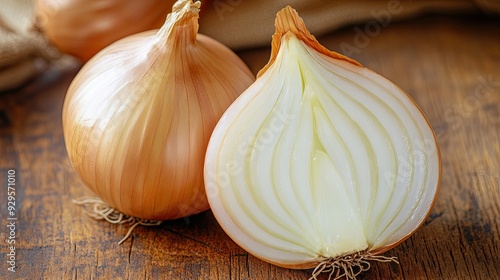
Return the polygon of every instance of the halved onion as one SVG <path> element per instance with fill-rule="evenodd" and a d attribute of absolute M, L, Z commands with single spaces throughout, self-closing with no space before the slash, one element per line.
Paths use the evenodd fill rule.
<path fill-rule="evenodd" d="M 288 7 L 278 13 L 270 61 L 259 74 L 258 78 L 228 109 L 218 123 L 210 139 L 205 161 L 205 185 L 211 209 L 223 229 L 236 243 L 255 256 L 273 264 L 290 268 L 316 268 L 326 271 L 352 277 L 369 268 L 369 260 L 389 261 L 394 259 L 378 255 L 397 245 L 417 230 L 429 214 L 437 194 L 440 177 L 440 155 L 433 131 L 424 115 L 412 99 L 393 83 L 349 58 L 327 50 L 308 32 L 302 20 L 292 8 Z"/>

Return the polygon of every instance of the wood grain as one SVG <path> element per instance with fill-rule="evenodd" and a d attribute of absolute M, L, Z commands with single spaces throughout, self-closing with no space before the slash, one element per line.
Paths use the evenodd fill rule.
<path fill-rule="evenodd" d="M 65 91 L 79 68 L 74 66 L 51 69 L 22 88 L 0 94 L 0 146 L 1 226 L 0 279 L 307 279 L 311 272 L 285 269 L 270 265 L 246 253 L 227 237 L 209 211 L 189 218 L 167 222 L 156 228 L 138 227 L 124 245 L 116 245 L 129 228 L 125 225 L 112 225 L 89 218 L 81 208 L 71 203 L 71 199 L 91 194 L 81 183 L 68 162 L 62 135 L 61 112 Z M 422 228 L 399 246 L 385 254 L 399 257 L 400 264 L 373 263 L 371 272 L 362 275 L 361 279 L 500 279 L 500 35 L 500 23 L 493 18 L 431 17 L 409 22 L 393 23 L 383 28 L 365 44 L 357 46 L 358 51 L 350 55 L 355 59 L 392 80 L 411 95 L 425 112 L 436 132 L 442 155 L 443 174 L 439 197 L 430 217 Z M 7 272 L 6 221 L 6 198 L 7 172 L 10 168 L 17 171 L 17 212 L 16 273 Z M 347 43 L 356 47 L 356 31 L 353 26 L 319 39 L 329 48 L 340 52 Z M 255 73 L 268 61 L 269 48 L 239 52 Z"/>

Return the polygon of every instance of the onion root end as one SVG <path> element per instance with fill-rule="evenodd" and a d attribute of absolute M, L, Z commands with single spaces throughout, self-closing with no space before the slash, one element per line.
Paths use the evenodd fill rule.
<path fill-rule="evenodd" d="M 368 271 L 371 267 L 370 261 L 385 262 L 394 262 L 399 264 L 397 257 L 390 257 L 379 255 L 375 255 L 367 251 L 363 251 L 332 258 L 325 258 L 315 267 L 309 280 L 317 280 L 319 275 L 323 273 L 329 273 L 327 280 L 337 280 L 345 277 L 345 279 L 354 279 L 363 272 Z"/>
<path fill-rule="evenodd" d="M 133 230 L 139 225 L 144 226 L 157 226 L 161 225 L 163 221 L 159 220 L 147 220 L 131 216 L 124 214 L 108 205 L 103 201 L 99 198 L 95 197 L 83 197 L 79 199 L 73 199 L 72 202 L 78 205 L 91 207 L 90 211 L 85 210 L 86 214 L 96 220 L 104 220 L 112 224 L 130 224 L 130 227 L 126 234 L 117 244 L 120 245 L 129 238 Z"/>

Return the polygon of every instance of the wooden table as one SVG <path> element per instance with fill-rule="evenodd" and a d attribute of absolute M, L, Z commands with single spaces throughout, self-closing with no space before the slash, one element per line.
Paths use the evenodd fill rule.
<path fill-rule="evenodd" d="M 138 227 L 124 244 L 116 245 L 129 228 L 125 225 L 112 225 L 89 218 L 80 207 L 71 203 L 71 199 L 91 194 L 81 183 L 67 159 L 61 127 L 61 108 L 66 89 L 78 70 L 78 66 L 53 68 L 20 89 L 0 94 L 0 156 L 1 228 L 0 279 L 282 279 L 307 279 L 311 272 L 283 269 L 266 263 L 248 254 L 229 239 L 218 225 L 210 211 L 184 219 L 167 222 L 156 228 Z M 321 38 L 328 48 L 340 50 L 348 44 L 358 49 L 351 56 L 397 83 L 413 97 L 427 115 L 436 132 L 441 149 L 443 173 L 439 197 L 430 217 L 422 228 L 406 241 L 385 254 L 398 257 L 401 264 L 374 263 L 371 271 L 363 275 L 362 279 L 500 279 L 500 22 L 493 18 L 432 17 L 418 20 L 390 24 L 362 45 L 356 43 L 356 30 L 350 27 Z M 7 225 L 7 187 L 9 170 L 15 170 L 16 189 L 15 274 L 8 271 L 8 249 L 4 241 L 10 234 Z M 255 73 L 268 60 L 268 48 L 239 52 Z"/>

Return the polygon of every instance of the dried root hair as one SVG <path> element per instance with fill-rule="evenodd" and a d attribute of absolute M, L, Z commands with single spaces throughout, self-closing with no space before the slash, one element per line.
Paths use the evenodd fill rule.
<path fill-rule="evenodd" d="M 124 214 L 106 204 L 106 203 L 99 198 L 95 197 L 83 197 L 79 199 L 73 199 L 72 202 L 78 205 L 90 208 L 90 211 L 86 210 L 85 209 L 85 213 L 89 216 L 97 220 L 104 220 L 110 223 L 115 224 L 130 224 L 130 228 L 128 230 L 126 234 L 118 243 L 120 245 L 129 238 L 133 230 L 139 225 L 144 226 L 159 226 L 164 221 L 156 220 L 148 220 L 142 219 Z"/>
<path fill-rule="evenodd" d="M 362 273 L 369 270 L 371 267 L 370 261 L 385 262 L 392 262 L 399 263 L 396 257 L 389 257 L 372 254 L 366 251 L 364 251 L 333 258 L 326 258 L 318 264 L 312 273 L 310 280 L 318 280 L 318 276 L 323 273 L 328 273 L 328 280 L 338 280 L 345 277 L 345 279 L 354 279 Z"/>

